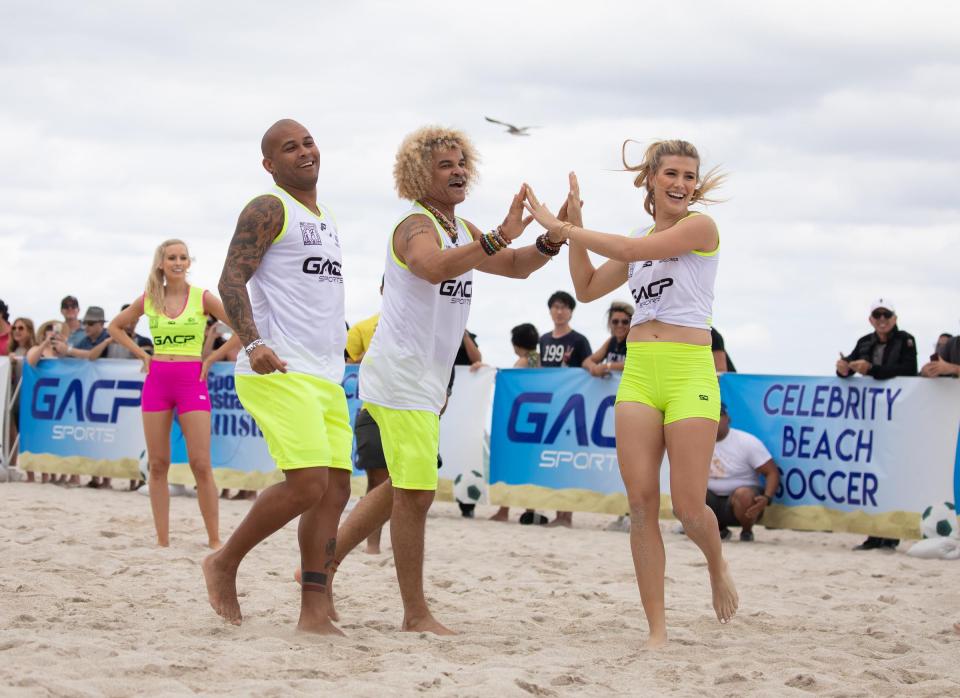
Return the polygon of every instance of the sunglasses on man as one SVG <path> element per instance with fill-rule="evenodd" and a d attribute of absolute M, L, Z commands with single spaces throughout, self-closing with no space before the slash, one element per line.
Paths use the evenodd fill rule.
<path fill-rule="evenodd" d="M 610 325 L 619 325 L 628 326 L 630 323 L 630 319 L 625 319 L 615 318 L 610 320 Z"/>
<path fill-rule="evenodd" d="M 893 317 L 894 313 L 888 310 L 877 309 L 872 312 L 871 315 L 874 319 L 878 320 L 882 318 L 885 319 L 889 319 Z"/>
<path fill-rule="evenodd" d="M 85 321 L 82 323 L 86 326 L 91 326 L 93 325 L 100 324 L 104 321 Z"/>

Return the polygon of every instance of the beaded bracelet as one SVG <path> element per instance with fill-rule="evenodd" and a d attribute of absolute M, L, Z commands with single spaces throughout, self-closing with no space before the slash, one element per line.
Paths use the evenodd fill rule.
<path fill-rule="evenodd" d="M 554 243 L 550 241 L 546 233 L 545 233 L 536 238 L 536 249 L 542 254 L 549 257 L 553 257 L 558 255 L 563 244 Z"/>
<path fill-rule="evenodd" d="M 496 254 L 497 250 L 494 246 L 489 234 L 482 234 L 478 239 L 484 252 L 489 256 Z"/>

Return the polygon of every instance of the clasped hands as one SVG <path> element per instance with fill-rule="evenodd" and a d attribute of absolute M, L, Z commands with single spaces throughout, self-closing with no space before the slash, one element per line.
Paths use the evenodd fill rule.
<path fill-rule="evenodd" d="M 525 184 L 523 189 L 524 195 L 523 206 L 540 225 L 546 229 L 551 243 L 561 243 L 568 239 L 572 228 L 577 227 L 582 227 L 582 201 L 580 195 L 579 187 L 575 173 L 571 172 L 569 176 L 569 191 L 566 199 L 558 212 L 555 216 L 546 205 L 539 201 L 530 185 Z"/>

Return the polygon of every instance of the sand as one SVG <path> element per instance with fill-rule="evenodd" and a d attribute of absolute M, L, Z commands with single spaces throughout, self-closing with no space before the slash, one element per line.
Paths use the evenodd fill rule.
<path fill-rule="evenodd" d="M 294 633 L 299 594 L 290 576 L 297 559 L 294 527 L 290 525 L 253 552 L 241 569 L 239 584 L 245 620 L 240 628 L 223 624 L 208 607 L 198 564 L 205 551 L 195 499 L 173 499 L 170 549 L 154 548 L 147 498 L 131 493 L 16 483 L 0 485 L 0 690 L 3 694 L 74 696 L 185 695 L 360 695 L 512 696 L 709 695 L 960 696 L 960 638 L 950 627 L 960 616 L 960 562 L 915 560 L 901 553 L 851 553 L 859 536 L 757 529 L 756 543 L 727 542 L 724 548 L 739 586 L 742 609 L 732 624 L 720 627 L 712 613 L 705 566 L 695 546 L 663 521 L 667 558 L 667 602 L 672 644 L 656 654 L 639 651 L 646 629 L 629 555 L 627 534 L 603 531 L 611 516 L 575 514 L 576 529 L 545 529 L 461 518 L 453 504 L 437 503 L 428 522 L 427 588 L 438 618 L 464 633 L 452 639 L 399 633 L 400 608 L 391 555 L 354 554 L 344 562 L 335 582 L 345 638 L 325 639 Z M 250 503 L 221 501 L 222 531 L 229 534 Z"/>

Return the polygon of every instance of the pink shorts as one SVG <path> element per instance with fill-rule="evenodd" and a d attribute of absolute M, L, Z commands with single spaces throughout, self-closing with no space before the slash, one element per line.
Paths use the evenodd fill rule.
<path fill-rule="evenodd" d="M 209 412 L 211 408 L 209 395 L 206 382 L 199 379 L 202 363 L 198 361 L 173 362 L 157 361 L 153 360 L 142 390 L 141 406 L 143 412 L 155 412 L 176 409 L 179 414 L 200 410 Z"/>

